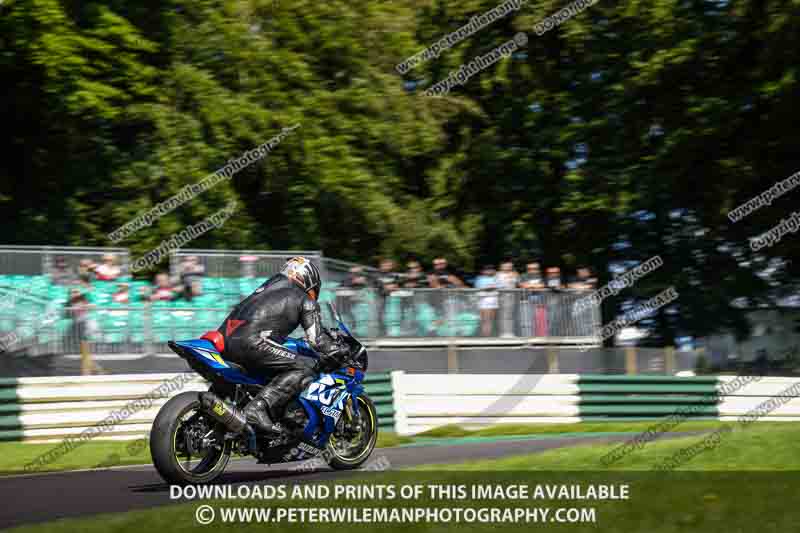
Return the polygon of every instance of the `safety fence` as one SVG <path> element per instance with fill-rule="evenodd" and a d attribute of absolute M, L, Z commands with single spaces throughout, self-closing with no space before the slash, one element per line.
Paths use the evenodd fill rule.
<path fill-rule="evenodd" d="M 155 374 L 72 377 L 56 377 L 0 379 L 0 441 L 52 441 L 78 436 L 92 428 L 103 428 L 97 438 L 136 439 L 149 434 L 154 419 L 162 405 L 171 397 L 184 391 L 205 391 L 209 385 L 201 378 L 191 373 L 183 374 Z M 380 426 L 383 430 L 392 431 L 394 426 L 394 406 L 392 381 L 388 373 L 375 373 L 366 375 L 365 384 L 366 391 L 375 402 L 378 412 Z"/>
<path fill-rule="evenodd" d="M 288 259 L 295 256 L 304 256 L 317 266 L 325 279 L 325 268 L 321 251 L 293 251 L 223 250 L 181 249 L 172 252 L 170 256 L 170 274 L 175 280 L 180 278 L 187 262 L 199 265 L 202 270 L 202 277 L 210 281 L 205 288 L 215 289 L 220 294 L 237 300 L 248 294 L 272 275 L 277 274 Z"/>
<path fill-rule="evenodd" d="M 800 421 L 799 378 L 754 377 L 741 387 L 729 387 L 735 377 L 603 376 L 538 374 L 411 374 L 396 370 L 392 375 L 395 404 L 395 422 L 398 434 L 409 435 L 450 424 L 473 428 L 505 423 L 566 423 L 586 421 L 652 420 L 674 414 L 696 419 L 734 420 L 796 385 L 790 399 L 762 416 L 765 421 Z"/>
<path fill-rule="evenodd" d="M 95 247 L 0 245 L 0 276 L 16 277 L 22 281 L 30 281 L 31 275 L 35 279 L 46 276 L 50 277 L 56 267 L 61 267 L 70 273 L 77 274 L 81 260 L 89 260 L 98 264 L 102 262 L 103 256 L 110 255 L 114 257 L 115 264 L 121 268 L 123 278 L 129 273 L 130 255 L 128 249 L 117 247 Z"/>
<path fill-rule="evenodd" d="M 482 313 L 480 299 L 486 297 L 474 290 L 406 291 L 382 297 L 374 290 L 339 289 L 322 295 L 321 302 L 334 301 L 344 320 L 356 336 L 362 339 L 394 339 L 405 346 L 413 346 L 413 339 L 458 338 L 482 339 L 481 333 L 488 333 L 491 339 L 529 339 L 531 344 L 598 345 L 599 312 L 597 308 L 584 309 L 578 314 L 570 313 L 579 294 L 538 294 L 523 290 L 500 291 L 500 312 L 488 318 Z M 143 354 L 166 353 L 167 340 L 196 338 L 206 331 L 218 328 L 240 297 L 230 298 L 227 305 L 211 296 L 189 302 L 154 302 L 133 299 L 128 305 L 113 302 L 114 283 L 107 282 L 96 286 L 81 305 L 69 305 L 67 287 L 52 287 L 45 298 L 27 294 L 16 300 L 9 300 L 0 305 L 0 337 L 10 334 L 13 343 L 3 342 L 4 351 L 26 350 L 29 355 L 54 354 L 75 354 L 88 351 L 94 354 Z M 325 324 L 334 324 L 327 308 L 323 306 Z M 10 289 L 0 286 L 0 294 L 10 294 Z M 302 336 L 303 332 L 299 329 L 291 335 Z"/>

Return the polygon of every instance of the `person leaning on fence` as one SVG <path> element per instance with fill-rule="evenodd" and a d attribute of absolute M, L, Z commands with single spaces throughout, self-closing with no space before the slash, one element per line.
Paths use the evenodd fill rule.
<path fill-rule="evenodd" d="M 91 290 L 94 277 L 94 271 L 96 264 L 90 259 L 80 259 L 78 267 L 78 282 L 82 288 Z"/>
<path fill-rule="evenodd" d="M 548 292 L 546 304 L 549 336 L 564 336 L 564 305 L 561 297 L 564 287 L 562 283 L 561 272 L 560 267 L 554 266 L 546 269 L 545 285 Z M 572 313 L 568 309 L 566 313 Z"/>
<path fill-rule="evenodd" d="M 535 261 L 531 261 L 526 264 L 526 271 L 520 278 L 518 287 L 526 290 L 523 296 L 524 300 L 522 308 L 524 317 L 522 321 L 523 332 L 523 336 L 536 337 L 545 337 L 548 335 L 547 312 L 543 293 L 546 289 L 541 271 L 540 263 Z"/>
<path fill-rule="evenodd" d="M 385 312 L 388 299 L 391 294 L 400 288 L 400 275 L 395 270 L 395 263 L 392 259 L 384 258 L 379 262 L 379 271 L 375 280 L 378 295 L 377 308 L 379 330 L 378 334 L 384 337 L 387 333 L 385 321 Z"/>
<path fill-rule="evenodd" d="M 100 366 L 95 363 L 90 351 L 89 340 L 89 336 L 95 326 L 89 315 L 89 310 L 93 307 L 88 301 L 85 295 L 77 288 L 70 289 L 70 295 L 65 307 L 65 316 L 71 320 L 70 339 L 72 345 L 71 350 L 77 349 L 81 356 L 81 375 L 87 375 L 105 373 Z"/>
<path fill-rule="evenodd" d="M 500 266 L 500 270 L 497 274 L 496 278 L 496 282 L 499 292 L 499 311 L 500 337 L 514 337 L 514 309 L 516 305 L 515 293 L 511 291 L 517 287 L 519 280 L 519 275 L 514 269 L 513 262 L 509 259 L 505 259 Z"/>
<path fill-rule="evenodd" d="M 481 335 L 485 337 L 491 337 L 494 332 L 494 326 L 498 305 L 498 298 L 496 280 L 496 271 L 493 265 L 485 265 L 482 270 L 480 275 L 475 279 L 474 288 L 482 290 L 479 294 L 478 304 L 481 321 Z"/>
<path fill-rule="evenodd" d="M 169 276 L 165 273 L 158 273 L 155 278 L 155 283 L 150 297 L 150 301 L 172 301 L 175 297 L 175 290 L 171 285 Z"/>
<path fill-rule="evenodd" d="M 449 266 L 447 259 L 443 257 L 436 257 L 433 263 L 434 268 L 428 277 L 431 288 L 438 289 L 454 289 L 466 287 L 464 283 Z M 450 324 L 456 313 L 455 299 L 448 298 L 448 293 L 442 293 L 436 292 L 431 295 L 431 304 L 435 309 L 438 319 L 434 321 L 433 326 L 437 328 Z M 449 334 L 449 331 L 445 331 L 445 335 Z"/>
<path fill-rule="evenodd" d="M 78 282 L 76 274 L 67 266 L 66 259 L 62 256 L 57 256 L 54 261 L 54 265 L 51 270 L 50 275 L 51 283 L 54 285 L 72 285 Z"/>
<path fill-rule="evenodd" d="M 116 290 L 112 295 L 112 302 L 118 304 L 130 304 L 130 300 L 129 283 L 119 283 Z"/>
<path fill-rule="evenodd" d="M 594 291 L 597 284 L 596 278 L 592 276 L 591 270 L 587 267 L 581 267 L 577 269 L 576 276 L 568 283 L 568 288 L 572 291 L 584 293 Z M 576 313 L 572 310 L 569 315 L 575 321 L 576 329 L 577 336 L 591 336 L 593 332 L 594 326 L 592 322 L 592 306 L 586 306 Z M 572 308 L 574 300 L 570 299 L 567 304 Z"/>
<path fill-rule="evenodd" d="M 205 269 L 196 256 L 185 256 L 182 260 L 179 266 L 179 271 L 181 290 L 182 296 L 189 301 L 195 296 L 199 296 L 202 292 L 202 280 L 205 273 Z"/>
<path fill-rule="evenodd" d="M 100 281 L 114 281 L 122 275 L 122 272 L 120 268 L 116 263 L 116 257 L 112 254 L 104 254 L 102 257 L 102 262 L 99 264 L 93 264 L 92 268 L 96 279 Z"/>
<path fill-rule="evenodd" d="M 407 262 L 407 270 L 400 278 L 401 288 L 406 290 L 395 293 L 401 295 L 400 307 L 401 311 L 401 334 L 406 334 L 405 332 L 416 331 L 415 321 L 417 317 L 416 309 L 416 305 L 427 300 L 427 295 L 421 296 L 425 293 L 418 292 L 414 292 L 415 289 L 430 289 L 429 280 L 420 263 L 416 259 L 412 259 Z"/>
<path fill-rule="evenodd" d="M 369 281 L 365 274 L 362 266 L 357 265 L 350 268 L 348 277 L 343 282 L 340 288 L 336 291 L 338 306 L 344 320 L 353 329 L 359 328 L 357 318 L 354 311 L 356 306 L 361 300 L 362 296 L 361 291 L 369 287 Z"/>
<path fill-rule="evenodd" d="M 568 285 L 568 288 L 579 291 L 593 291 L 597 282 L 596 278 L 591 275 L 591 270 L 587 267 L 581 267 L 577 269 L 576 276 L 572 279 Z"/>

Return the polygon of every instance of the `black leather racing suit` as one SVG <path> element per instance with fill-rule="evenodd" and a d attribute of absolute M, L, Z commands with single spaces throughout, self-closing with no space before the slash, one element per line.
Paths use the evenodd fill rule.
<path fill-rule="evenodd" d="M 346 351 L 322 328 L 320 305 L 305 293 L 302 288 L 282 274 L 277 274 L 269 279 L 235 307 L 218 329 L 225 339 L 225 359 L 241 365 L 250 373 L 273 376 L 270 382 L 259 395 L 265 400 L 273 416 L 278 417 L 281 409 L 289 399 L 300 391 L 305 379 L 313 375 L 316 360 L 296 354 L 281 345 L 286 337 L 301 324 L 305 332 L 310 346 L 320 354 L 320 364 L 322 368 L 336 366 Z"/>

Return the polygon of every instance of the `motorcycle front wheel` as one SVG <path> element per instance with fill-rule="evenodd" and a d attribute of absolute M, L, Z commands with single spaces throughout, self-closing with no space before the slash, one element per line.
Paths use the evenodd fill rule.
<path fill-rule="evenodd" d="M 343 414 L 335 432 L 331 435 L 327 447 L 327 453 L 330 458 L 328 462 L 331 467 L 337 470 L 348 470 L 357 468 L 369 458 L 376 444 L 378 433 L 378 422 L 377 413 L 374 403 L 365 393 L 356 398 L 359 403 L 358 408 L 358 415 L 354 416 L 352 420 L 348 420 L 347 413 Z"/>

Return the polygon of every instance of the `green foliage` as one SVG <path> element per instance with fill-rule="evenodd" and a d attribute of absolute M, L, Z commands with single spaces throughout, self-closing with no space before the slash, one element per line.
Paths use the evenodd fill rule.
<path fill-rule="evenodd" d="M 380 255 L 432 257 L 442 253 L 467 270 L 508 255 L 520 260 L 535 257 L 570 274 L 580 264 L 592 265 L 603 284 L 610 279 L 609 266 L 662 255 L 666 265 L 623 296 L 641 301 L 674 284 L 680 296 L 674 313 L 663 310 L 643 323 L 655 344 L 672 344 L 677 335 L 704 335 L 724 327 L 746 336 L 747 322 L 731 302 L 743 296 L 753 303 L 770 302 L 771 286 L 757 275 L 774 258 L 790 259 L 775 275 L 792 282 L 800 272 L 800 247 L 793 236 L 755 257 L 746 241 L 790 214 L 791 195 L 733 225 L 725 215 L 733 208 L 800 169 L 796 148 L 799 5 L 781 0 L 677 3 L 666 0 L 637 0 L 617 5 L 600 2 L 539 37 L 532 26 L 563 6 L 552 0 L 529 3 L 400 78 L 394 66 L 498 3 L 493 0 L 367 1 L 200 0 L 192 3 L 46 0 L 9 0 L 0 5 L 0 69 L 8 91 L 2 104 L 4 145 L 15 155 L 0 167 L 0 210 L 4 243 L 106 245 L 108 233 L 293 124 L 301 124 L 270 155 L 119 243 L 142 255 L 185 226 L 201 220 L 234 198 L 242 207 L 226 224 L 191 243 L 200 248 L 317 248 L 334 257 L 371 263 Z M 468 61 L 510 39 L 519 30 L 529 34 L 528 48 L 480 73 L 445 98 L 429 98 L 403 84 L 424 89 Z M 613 317 L 624 301 L 614 297 L 603 304 L 606 317 Z"/>

